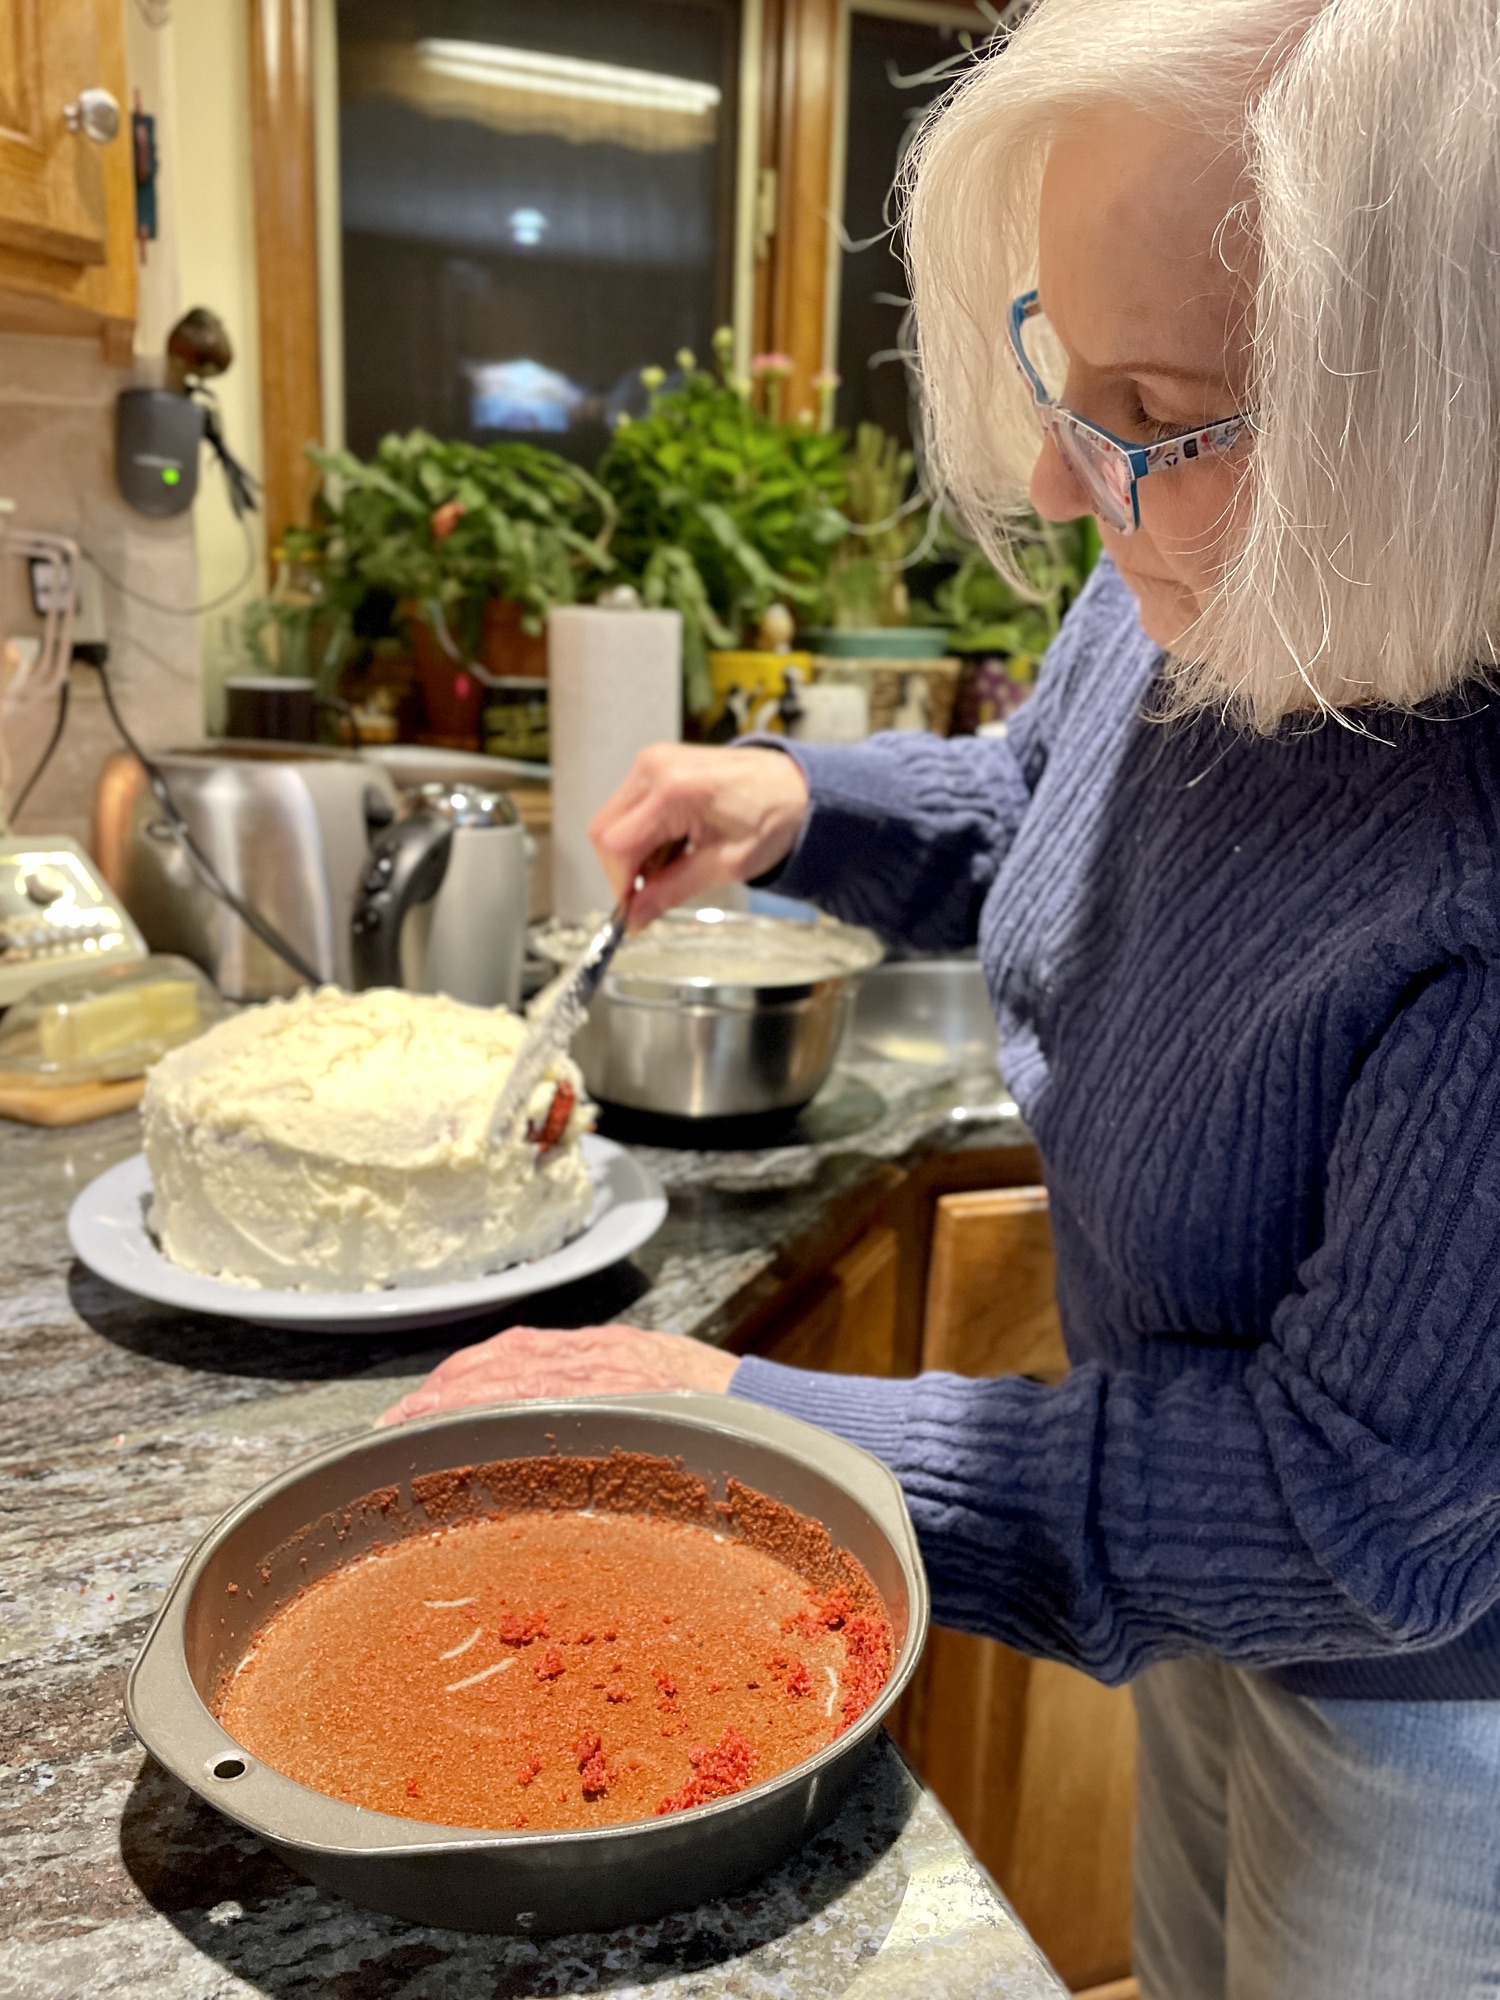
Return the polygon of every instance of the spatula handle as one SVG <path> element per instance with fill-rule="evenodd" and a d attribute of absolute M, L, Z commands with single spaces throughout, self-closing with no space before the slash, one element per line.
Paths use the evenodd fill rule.
<path fill-rule="evenodd" d="M 662 843 L 648 853 L 637 870 L 626 896 L 627 905 L 641 892 L 648 881 L 663 872 L 685 853 L 690 843 L 686 834 Z"/>

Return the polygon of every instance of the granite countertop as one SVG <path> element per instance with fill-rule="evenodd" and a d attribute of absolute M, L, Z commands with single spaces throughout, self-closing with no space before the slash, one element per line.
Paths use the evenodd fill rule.
<path fill-rule="evenodd" d="M 546 1941 L 473 1937 L 410 1926 L 362 1911 L 313 1888 L 147 1760 L 124 1724 L 123 1678 L 182 1556 L 219 1511 L 315 1445 L 367 1423 L 447 1350 L 505 1321 L 370 1338 L 278 1333 L 155 1307 L 104 1284 L 71 1256 L 63 1226 L 72 1197 L 100 1172 L 139 1149 L 138 1120 L 131 1114 L 65 1133 L 0 1126 L 0 1927 L 0 1990 L 27 2000 L 79 1995 L 195 2000 L 261 1995 L 367 2000 L 462 2000 L 648 1989 L 659 2000 L 765 1995 L 765 2000 L 893 2000 L 939 1992 L 955 2000 L 1058 2000 L 1062 1990 L 944 1816 L 883 1737 L 850 1803 L 828 1829 L 750 1893 L 627 1931 Z M 642 1151 L 672 1197 L 667 1225 L 630 1263 L 509 1315 L 574 1325 L 609 1316 L 731 1340 L 744 1301 L 770 1282 L 780 1257 L 890 1162 L 964 1138 L 953 1107 L 997 1098 L 998 1087 L 869 1061 L 840 1068 L 790 1144 L 754 1152 Z M 1011 1112 L 984 1126 L 987 1143 L 1025 1137 Z"/>

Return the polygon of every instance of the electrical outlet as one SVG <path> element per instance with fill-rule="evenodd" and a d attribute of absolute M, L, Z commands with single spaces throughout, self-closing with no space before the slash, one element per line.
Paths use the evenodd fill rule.
<path fill-rule="evenodd" d="M 38 616 L 47 616 L 62 609 L 62 603 L 54 603 L 55 587 L 60 580 L 65 594 L 71 587 L 71 564 L 61 556 L 55 562 L 46 558 L 34 556 L 29 559 L 30 585 L 33 609 Z"/>
<path fill-rule="evenodd" d="M 63 557 L 56 562 L 33 556 L 29 561 L 31 599 L 35 614 L 44 617 L 61 608 L 52 603 L 60 575 L 65 589 L 72 588 L 74 617 L 73 638 L 75 645 L 101 645 L 107 640 L 102 587 L 97 573 L 88 562 L 79 563 L 75 577 L 73 565 Z"/>

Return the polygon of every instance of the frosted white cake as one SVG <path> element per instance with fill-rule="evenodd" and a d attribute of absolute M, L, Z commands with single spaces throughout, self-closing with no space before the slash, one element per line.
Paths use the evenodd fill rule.
<path fill-rule="evenodd" d="M 580 1074 L 566 1057 L 555 1061 L 512 1130 L 490 1143 L 490 1117 L 526 1031 L 518 1017 L 449 1000 L 382 988 L 353 996 L 328 988 L 238 1015 L 164 1058 L 150 1071 L 143 1107 L 145 1146 L 155 1191 L 149 1223 L 168 1259 L 190 1270 L 264 1287 L 344 1291 L 468 1278 L 547 1254 L 584 1227 L 593 1191 L 578 1145 L 588 1120 Z"/>

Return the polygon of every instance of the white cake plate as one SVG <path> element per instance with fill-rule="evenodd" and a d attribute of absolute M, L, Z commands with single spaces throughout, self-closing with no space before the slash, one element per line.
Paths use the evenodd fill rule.
<path fill-rule="evenodd" d="M 666 1216 L 668 1202 L 652 1175 L 617 1143 L 590 1133 L 580 1142 L 595 1194 L 584 1230 L 550 1255 L 473 1279 L 345 1293 L 264 1289 L 189 1272 L 164 1258 L 145 1224 L 152 1183 L 144 1154 L 134 1155 L 97 1178 L 76 1197 L 68 1218 L 69 1237 L 75 1253 L 99 1276 L 146 1299 L 187 1311 L 222 1315 L 261 1324 L 328 1333 L 370 1334 L 394 1328 L 442 1324 L 597 1273 L 631 1254 L 657 1232 Z"/>

